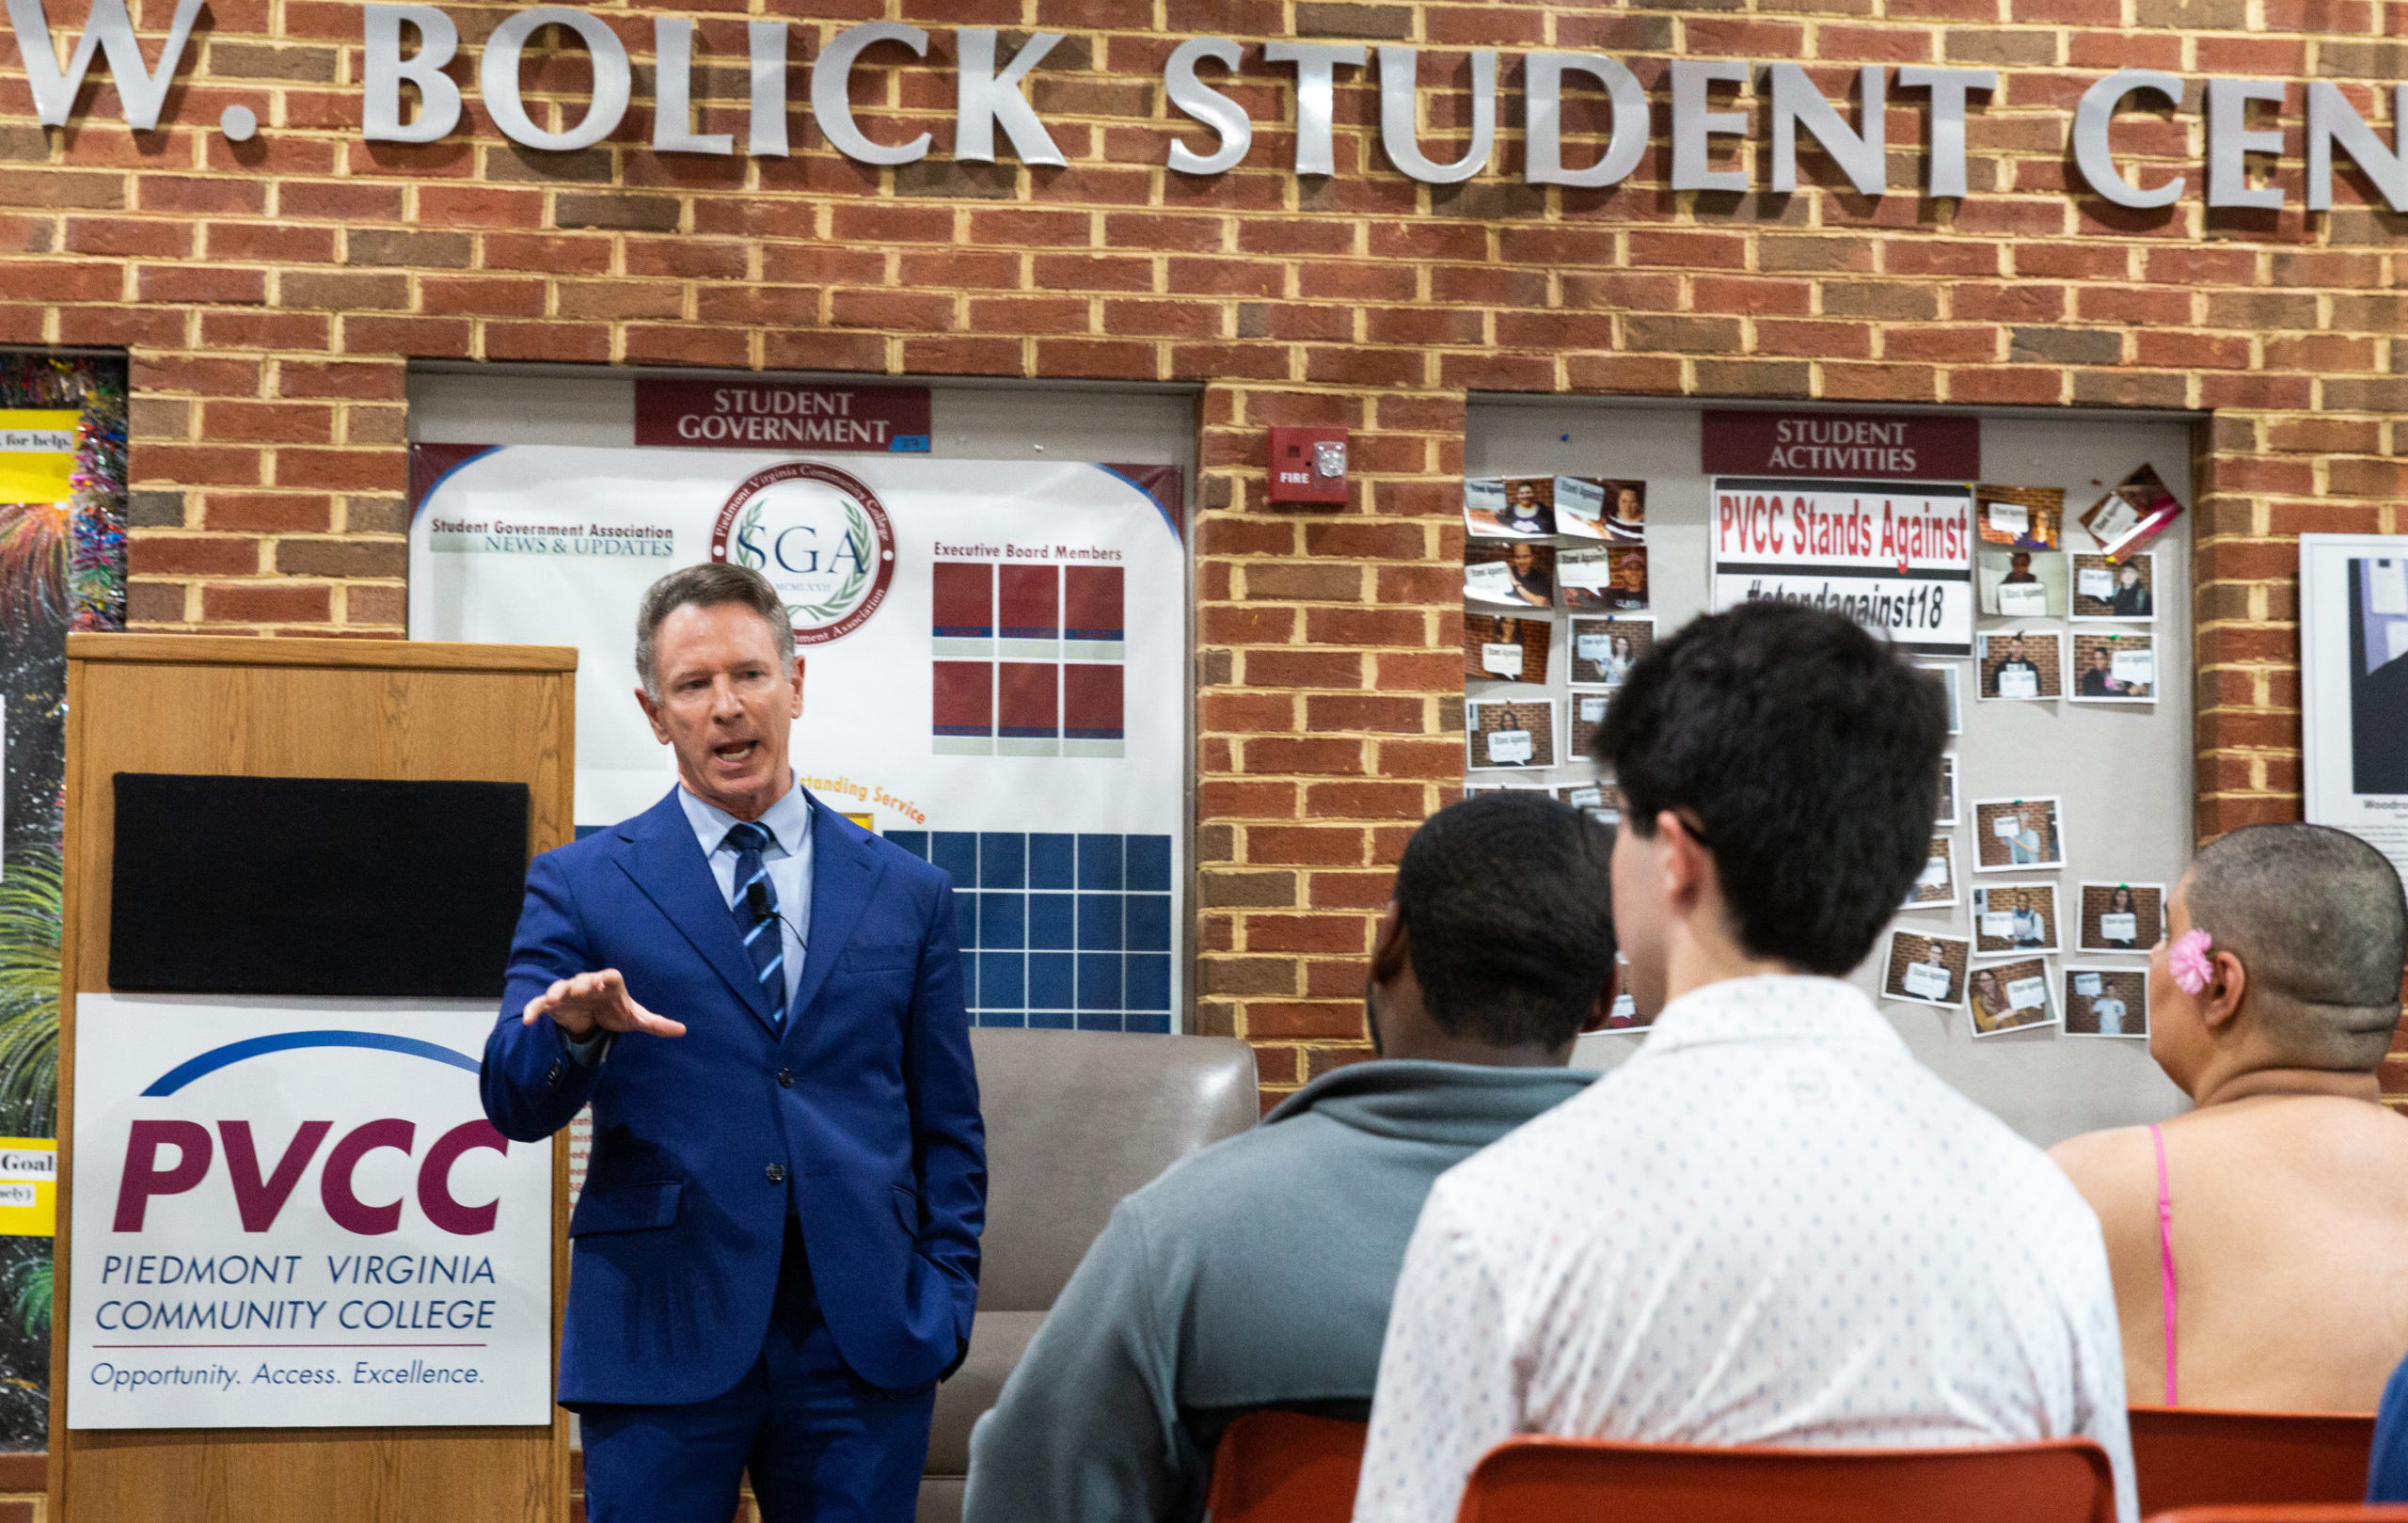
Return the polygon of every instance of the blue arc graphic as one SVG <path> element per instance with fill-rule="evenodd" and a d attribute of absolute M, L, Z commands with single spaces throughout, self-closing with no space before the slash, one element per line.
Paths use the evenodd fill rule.
<path fill-rule="evenodd" d="M 273 1053 L 316 1047 L 349 1047 L 386 1051 L 447 1064 L 477 1074 L 481 1063 L 456 1051 L 432 1041 L 380 1033 L 331 1029 L 277 1034 L 233 1042 L 207 1051 L 173 1068 L 141 1092 L 144 1097 L 168 1096 L 198 1079 L 230 1065 Z"/>

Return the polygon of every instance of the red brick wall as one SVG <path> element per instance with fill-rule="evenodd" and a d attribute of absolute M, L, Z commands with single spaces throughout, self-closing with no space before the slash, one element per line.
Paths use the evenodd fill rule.
<path fill-rule="evenodd" d="M 611 146 L 551 156 L 509 146 L 471 104 L 463 135 L 417 149 L 358 140 L 358 7 L 328 0 L 214 0 L 164 134 L 129 135 L 111 90 L 87 91 L 76 127 L 40 129 L 12 51 L 0 42 L 0 342 L 127 346 L 135 388 L 132 614 L 139 628 L 399 636 L 404 615 L 404 378 L 408 359 L 549 360 L 1195 382 L 1204 387 L 1198 553 L 1202 1024 L 1256 1041 L 1269 1087 L 1294 1085 L 1358 1040 L 1361 955 L 1401 841 L 1460 781 L 1456 486 L 1465 389 L 2210 409 L 2197 457 L 2200 831 L 2295 813 L 2299 791 L 2292 535 L 2303 530 L 2400 530 L 2407 369 L 2392 247 L 2404 227 L 2344 174 L 2335 214 L 2302 214 L 2297 159 L 2282 161 L 2290 211 L 2207 214 L 2197 115 L 2124 118 L 2117 142 L 2193 177 L 2192 198 L 2164 213 L 2128 213 L 2069 190 L 2066 130 L 2079 90 L 2116 65 L 2343 80 L 2372 120 L 2376 80 L 2403 71 L 2394 11 L 2370 0 L 1704 0 L 1694 8 L 1286 0 L 907 0 L 754 8 L 796 20 L 794 100 L 821 40 L 846 23 L 883 13 L 936 31 L 927 65 L 862 72 L 854 95 L 875 136 L 936 135 L 930 160 L 885 171 L 842 161 L 797 112 L 793 159 L 757 162 L 656 156 L 642 99 Z M 1379 156 L 1367 71 L 1340 71 L 1337 177 L 1299 182 L 1289 171 L 1291 93 L 1251 47 L 1240 93 L 1259 123 L 1249 167 L 1202 181 L 1160 167 L 1171 136 L 1210 137 L 1164 114 L 1160 65 L 1177 38 L 1205 31 L 1423 43 L 1426 79 L 1461 85 L 1466 46 L 1595 48 L 1630 58 L 1665 113 L 1662 57 L 1805 58 L 1835 98 L 1860 61 L 1997 67 L 2002 87 L 1971 119 L 1972 196 L 1961 204 L 1858 197 L 1811 151 L 1797 196 L 1671 194 L 1665 144 L 1611 193 L 1520 184 L 1516 69 L 1508 58 L 1498 175 L 1453 188 L 1416 185 Z M 1063 170 L 951 162 L 952 25 L 1065 30 L 1032 94 L 1070 162 Z M 1263 427 L 1280 421 L 1348 425 L 1359 485 L 1343 511 L 1276 511 L 1263 503 Z M 742 6 L 698 9 L 705 129 L 743 131 Z M 1921 183 L 1919 96 L 1895 92 L 1893 182 Z M 647 90 L 652 10 L 609 8 Z M 534 55 L 529 88 L 582 91 L 581 60 Z M 229 102 L 253 105 L 266 128 L 238 148 L 212 129 Z M 499 12 L 460 7 L 464 79 Z M 1465 116 L 1459 95 L 1431 94 L 1434 132 Z M 54 25 L 81 25 L 82 0 L 53 0 Z M 164 27 L 169 0 L 138 0 L 142 25 Z"/>

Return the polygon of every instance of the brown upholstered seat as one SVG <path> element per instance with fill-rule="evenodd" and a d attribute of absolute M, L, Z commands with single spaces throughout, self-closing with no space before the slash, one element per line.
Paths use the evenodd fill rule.
<path fill-rule="evenodd" d="M 972 1033 L 987 1133 L 990 1184 L 978 1309 L 972 1348 L 961 1369 L 939 1389 L 930 1451 L 918 1508 L 919 1523 L 955 1523 L 958 1516 L 971 1426 L 990 1406 L 1064 1285 L 1120 1198 L 1150 1181 L 1178 1157 L 1244 1130 L 1258 1118 L 1259 1104 L 1253 1052 L 1244 1042 L 1228 1039 L 980 1028 Z"/>

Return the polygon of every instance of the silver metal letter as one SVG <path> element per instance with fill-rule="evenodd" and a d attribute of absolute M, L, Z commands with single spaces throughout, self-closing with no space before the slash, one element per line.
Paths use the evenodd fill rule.
<path fill-rule="evenodd" d="M 734 152 L 732 134 L 699 134 L 692 131 L 691 80 L 692 22 L 689 18 L 655 17 L 656 103 L 652 146 L 655 151 L 730 155 Z"/>
<path fill-rule="evenodd" d="M 1234 71 L 1243 58 L 1240 44 L 1228 39 L 1191 38 L 1174 50 L 1165 66 L 1165 92 L 1172 106 L 1214 130 L 1220 146 L 1209 155 L 1198 155 L 1176 140 L 1169 147 L 1167 164 L 1174 171 L 1197 175 L 1220 174 L 1242 162 L 1251 147 L 1251 119 L 1238 103 L 1201 83 L 1196 66 L 1207 57 Z"/>
<path fill-rule="evenodd" d="M 897 41 L 924 58 L 927 50 L 927 32 L 918 27 L 893 22 L 872 22 L 846 28 L 830 40 L 814 64 L 811 85 L 812 109 L 822 133 L 840 152 L 855 161 L 874 165 L 897 165 L 913 162 L 927 155 L 931 136 L 925 132 L 905 144 L 889 146 L 872 142 L 860 131 L 852 117 L 848 93 L 848 78 L 860 54 L 875 42 Z"/>
<path fill-rule="evenodd" d="M 94 0 L 84 31 L 63 72 L 59 67 L 41 0 L 7 0 L 7 11 L 18 42 L 39 122 L 45 126 L 64 126 L 96 51 L 103 54 L 130 129 L 144 132 L 153 131 L 203 0 L 179 0 L 155 73 L 145 63 L 124 0 Z"/>
<path fill-rule="evenodd" d="M 1858 193 L 1877 198 L 1886 193 L 1885 75 L 1881 65 L 1863 65 L 1860 70 L 1861 132 L 1851 130 L 1835 109 L 1823 98 L 1799 64 L 1777 61 L 1770 66 L 1772 151 L 1770 188 L 1777 193 L 1793 193 L 1797 190 L 1796 133 L 1801 123 L 1844 171 Z"/>
<path fill-rule="evenodd" d="M 479 74 L 486 111 L 505 135 L 526 147 L 557 151 L 580 151 L 603 140 L 621 124 L 632 93 L 629 57 L 615 33 L 594 16 L 569 8 L 537 7 L 512 13 L 494 30 L 483 50 Z M 520 67 L 523 51 L 532 33 L 544 26 L 556 24 L 575 32 L 592 56 L 593 89 L 586 115 L 574 129 L 556 133 L 538 127 L 526 111 L 520 92 Z"/>
<path fill-rule="evenodd" d="M 1426 183 L 1457 183 L 1474 177 L 1486 167 L 1493 153 L 1496 120 L 1497 53 L 1493 50 L 1471 51 L 1472 122 L 1471 142 L 1461 159 L 1441 166 L 1421 153 L 1418 139 L 1418 49 L 1385 45 L 1378 49 L 1383 149 L 1392 163 L 1409 177 Z"/>
<path fill-rule="evenodd" d="M 2306 104 L 2307 206 L 2310 211 L 2330 211 L 2332 206 L 2332 149 L 2337 140 L 2396 212 L 2408 212 L 2408 157 L 2384 146 L 2336 85 L 2326 80 L 2308 84 Z M 2396 139 L 2408 117 L 2408 84 L 2395 86 L 2393 118 Z"/>
<path fill-rule="evenodd" d="M 2213 78 L 2208 82 L 2209 207 L 2278 209 L 2284 201 L 2284 192 L 2277 184 L 2256 189 L 2249 186 L 2244 155 L 2251 152 L 2280 153 L 2283 135 L 2278 129 L 2246 129 L 2247 102 L 2263 101 L 2280 106 L 2286 97 L 2283 83 L 2274 80 Z"/>
<path fill-rule="evenodd" d="M 1000 119 L 1018 157 L 1025 164 L 1063 167 L 1067 162 L 1021 90 L 1022 80 L 1067 34 L 1039 32 L 1031 36 L 1000 76 L 993 71 L 997 32 L 991 28 L 958 29 L 958 106 L 954 158 L 966 162 L 993 162 L 993 128 Z"/>
<path fill-rule="evenodd" d="M 370 141 L 425 143 L 440 140 L 456 127 L 463 107 L 459 86 L 440 71 L 457 55 L 457 28 L 445 12 L 432 6 L 369 4 L 363 11 L 363 137 Z M 401 86 L 405 83 L 417 86 L 420 103 L 415 122 L 402 123 Z M 401 55 L 400 34 L 404 23 L 417 28 L 419 50 L 405 61 Z"/>
<path fill-rule="evenodd" d="M 788 28 L 784 22 L 748 22 L 748 51 L 750 66 L 750 119 L 747 152 L 752 157 L 787 156 L 789 150 L 787 124 L 788 102 L 786 92 Z"/>
<path fill-rule="evenodd" d="M 1708 111 L 1708 90 L 1712 82 L 1746 83 L 1751 73 L 1750 64 L 1736 60 L 1672 59 L 1671 64 L 1672 159 L 1671 186 L 1673 190 L 1714 190 L 1745 192 L 1749 187 L 1746 170 L 1709 170 L 1708 137 L 1712 135 L 1741 135 L 1747 130 L 1747 116 L 1741 111 Z"/>
<path fill-rule="evenodd" d="M 2078 105 L 2072 134 L 2074 154 L 2079 171 L 2094 190 L 2114 204 L 2140 210 L 2168 205 L 2179 198 L 2187 182 L 2180 175 L 2152 189 L 2143 190 L 2127 180 L 2115 165 L 2108 132 L 2116 107 L 2127 95 L 2144 91 L 2157 94 L 2178 109 L 2183 87 L 2178 76 L 2160 71 L 2129 69 L 2115 71 L 2095 83 L 2084 93 Z"/>
<path fill-rule="evenodd" d="M 1295 65 L 1297 107 L 1295 169 L 1298 174 L 1330 175 L 1334 172 L 1333 122 L 1334 100 L 1333 71 L 1336 66 L 1362 67 L 1366 61 L 1367 52 L 1361 44 L 1333 44 L 1275 40 L 1265 44 L 1265 61 Z"/>
<path fill-rule="evenodd" d="M 1966 162 L 1966 126 L 1967 96 L 1972 89 L 1993 94 L 1997 87 L 1996 70 L 1956 70 L 1907 65 L 1897 71 L 1901 88 L 1927 88 L 1930 92 L 1927 140 L 1929 174 L 1928 195 L 1934 198 L 1963 198 L 1968 194 Z"/>
<path fill-rule="evenodd" d="M 1592 188 L 1610 186 L 1627 176 L 1643 156 L 1649 136 L 1650 116 L 1645 91 L 1629 69 L 1615 59 L 1597 54 L 1531 53 L 1525 58 L 1526 145 L 1525 182 Z M 1567 73 L 1584 73 L 1605 87 L 1610 103 L 1611 128 L 1607 149 L 1598 162 L 1585 169 L 1570 170 L 1562 167 L 1560 107 L 1562 77 Z"/>

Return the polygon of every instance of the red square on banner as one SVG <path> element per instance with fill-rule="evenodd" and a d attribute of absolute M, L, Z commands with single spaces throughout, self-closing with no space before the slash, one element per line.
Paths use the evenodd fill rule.
<path fill-rule="evenodd" d="M 994 668 L 990 662 L 933 661 L 933 734 L 942 737 L 990 738 L 993 734 L 992 694 Z"/>
<path fill-rule="evenodd" d="M 1064 731 L 1068 738 L 1091 740 L 1118 740 L 1123 738 L 1123 667 L 1116 663 L 1066 665 L 1063 673 Z"/>
<path fill-rule="evenodd" d="M 1116 643 L 1123 640 L 1123 574 L 1121 566 L 1070 565 L 1064 568 L 1065 635 L 1069 640 Z"/>
<path fill-rule="evenodd" d="M 1058 568 L 1051 564 L 1039 565 L 1006 565 L 999 568 L 1000 593 L 999 634 L 1006 639 L 1052 641 L 1060 638 Z"/>
<path fill-rule="evenodd" d="M 1003 662 L 998 668 L 1000 734 L 1006 738 L 1031 739 L 1053 739 L 1058 738 L 1057 675 L 1061 668 L 1052 663 Z"/>
<path fill-rule="evenodd" d="M 994 631 L 994 568 L 986 563 L 939 562 L 932 564 L 932 634 L 938 638 L 991 638 Z"/>

